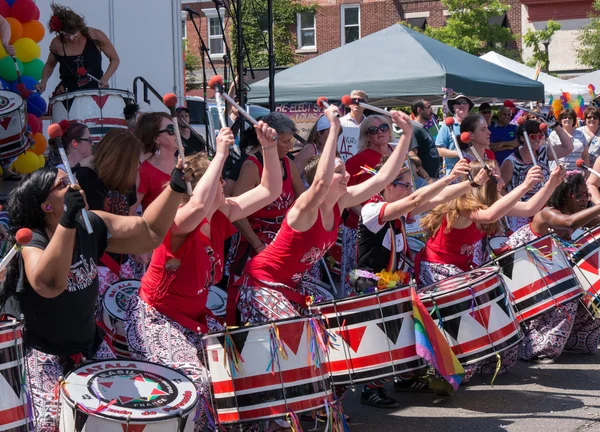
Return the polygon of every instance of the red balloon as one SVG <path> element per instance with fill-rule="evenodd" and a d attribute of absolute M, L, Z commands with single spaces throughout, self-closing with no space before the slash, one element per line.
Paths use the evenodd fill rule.
<path fill-rule="evenodd" d="M 16 18 L 22 23 L 28 22 L 34 19 L 36 12 L 37 7 L 32 0 L 16 0 L 13 4 L 10 11 L 12 17 Z"/>
<path fill-rule="evenodd" d="M 41 133 L 43 128 L 42 125 L 42 121 L 34 115 L 29 113 L 27 115 L 27 120 L 29 127 L 30 125 L 32 135 L 36 134 L 37 133 Z"/>
<path fill-rule="evenodd" d="M 38 8 L 36 4 L 36 11 L 35 15 L 33 19 L 35 20 L 39 20 L 41 15 L 39 8 Z"/>
<path fill-rule="evenodd" d="M 0 15 L 6 18 L 9 17 L 10 17 L 10 7 L 6 1 L 4 0 L 0 0 Z"/>

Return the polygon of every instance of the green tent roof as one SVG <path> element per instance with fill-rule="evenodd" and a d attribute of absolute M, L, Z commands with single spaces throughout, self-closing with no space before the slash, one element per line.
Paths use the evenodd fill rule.
<path fill-rule="evenodd" d="M 441 100 L 443 86 L 472 97 L 529 100 L 544 100 L 544 87 L 542 83 L 527 78 L 480 59 L 401 25 L 397 24 L 333 50 L 278 73 L 275 77 L 276 102 L 296 102 L 316 100 L 320 96 L 325 96 L 332 100 L 338 100 L 353 89 L 360 89 L 367 92 L 371 101 L 377 101 L 377 105 L 393 106 L 406 104 L 416 97 L 423 96 L 429 97 L 433 102 Z M 251 103 L 268 103 L 268 78 L 253 84 L 248 96 Z"/>

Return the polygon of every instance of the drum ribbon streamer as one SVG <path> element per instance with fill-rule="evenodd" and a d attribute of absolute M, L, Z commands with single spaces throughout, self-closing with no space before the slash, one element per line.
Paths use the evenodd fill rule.
<path fill-rule="evenodd" d="M 308 338 L 310 346 L 309 347 L 309 357 L 318 369 L 322 363 L 319 355 L 318 348 L 320 348 L 323 353 L 327 353 L 330 347 L 332 347 L 337 350 L 332 341 L 336 340 L 335 336 L 334 336 L 328 332 L 324 321 L 321 319 L 310 318 L 307 324 Z"/>
<path fill-rule="evenodd" d="M 209 430 L 220 431 L 225 431 L 226 429 L 222 426 L 218 420 L 218 417 L 214 411 L 214 410 L 207 398 L 206 395 L 198 391 L 197 393 L 199 397 L 202 402 L 207 422 L 211 429 Z M 197 410 L 194 418 L 194 422 L 196 422 L 201 412 L 200 410 Z M 217 423 L 215 423 L 215 418 L 216 420 Z"/>
<path fill-rule="evenodd" d="M 235 344 L 228 329 L 226 329 L 224 338 L 226 355 L 224 357 L 224 365 L 227 369 L 227 365 L 229 362 L 229 367 L 232 377 L 235 377 L 236 373 L 241 371 L 241 363 L 245 361 L 242 357 Z"/>
<path fill-rule="evenodd" d="M 291 411 L 286 414 L 286 420 L 290 426 L 291 431 L 294 432 L 303 432 L 303 430 L 301 426 L 298 418 L 296 414 L 292 411 Z"/>
<path fill-rule="evenodd" d="M 281 370 L 280 363 L 280 355 L 284 360 L 288 360 L 288 354 L 282 341 L 279 334 L 279 329 L 272 322 L 269 329 L 270 345 L 270 349 L 271 359 L 266 369 L 267 373 L 271 369 L 271 374 L 274 375 L 275 373 L 275 362 L 277 362 L 277 366 L 279 370 Z"/>
<path fill-rule="evenodd" d="M 22 351 L 17 348 L 17 360 L 18 364 L 23 364 L 26 366 L 22 368 L 22 371 L 20 367 L 21 383 L 21 398 L 25 399 L 27 410 L 27 414 L 30 418 L 34 418 L 34 410 L 33 405 L 29 391 L 28 386 L 27 363 L 26 359 L 22 357 Z M 15 341 L 18 337 L 17 330 L 16 326 L 13 330 L 13 335 Z M 23 319 L 23 315 L 21 318 Z"/>
<path fill-rule="evenodd" d="M 325 408 L 327 421 L 324 430 L 326 432 L 349 432 L 350 429 L 343 413 L 343 409 L 338 399 L 334 402 L 329 402 L 325 398 Z"/>

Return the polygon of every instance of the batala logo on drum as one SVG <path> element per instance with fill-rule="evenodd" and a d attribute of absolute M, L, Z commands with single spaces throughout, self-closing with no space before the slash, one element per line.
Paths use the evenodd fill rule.
<path fill-rule="evenodd" d="M 131 296 L 135 294 L 139 291 L 139 284 L 135 286 L 131 285 L 127 287 L 122 287 L 121 290 L 117 291 L 116 294 L 115 302 L 118 308 L 122 310 L 127 310 L 127 304 Z M 113 294 L 115 293 L 110 293 Z"/>
<path fill-rule="evenodd" d="M 130 409 L 140 409 L 159 408 L 170 405 L 178 396 L 178 390 L 174 382 L 151 372 L 129 367 L 137 365 L 127 365 L 122 367 L 118 364 L 104 363 L 104 370 L 93 374 L 88 381 L 88 389 L 91 395 L 95 395 L 105 403 L 115 401 L 114 406 Z"/>

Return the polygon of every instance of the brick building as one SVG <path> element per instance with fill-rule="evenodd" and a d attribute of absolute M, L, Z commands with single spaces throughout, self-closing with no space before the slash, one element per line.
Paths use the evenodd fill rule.
<path fill-rule="evenodd" d="M 448 12 L 439 0 L 299 0 L 306 4 L 318 4 L 317 13 L 298 14 L 296 28 L 297 45 L 296 50 L 296 61 L 301 62 L 402 21 L 421 28 L 428 26 L 438 27 L 444 25 Z M 522 49 L 522 34 L 528 29 L 542 29 L 549 18 L 561 22 L 562 28 L 555 36 L 549 46 L 551 72 L 574 75 L 588 69 L 583 65 L 577 64 L 573 49 L 577 44 L 577 31 L 588 22 L 587 16 L 591 10 L 592 0 L 506 0 L 510 8 L 504 16 L 492 18 L 495 23 L 510 28 L 512 32 L 518 36 L 514 47 Z M 190 0 L 182 0 L 183 6 L 188 6 L 201 13 L 200 30 L 205 41 L 211 52 L 210 56 L 219 72 L 222 70 L 224 49 L 222 35 L 214 2 L 201 2 Z M 197 53 L 199 42 L 187 14 L 183 14 L 182 18 L 189 47 Z M 523 53 L 525 58 L 531 55 L 530 50 L 524 49 Z M 226 16 L 226 10 L 221 8 L 222 16 Z M 210 77 L 212 73 L 209 67 L 207 71 Z M 231 20 L 224 19 L 228 26 Z"/>

